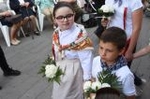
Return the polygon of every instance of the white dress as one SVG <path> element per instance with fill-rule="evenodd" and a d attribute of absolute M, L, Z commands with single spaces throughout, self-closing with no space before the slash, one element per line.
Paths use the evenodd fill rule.
<path fill-rule="evenodd" d="M 91 49 L 81 50 L 77 51 L 71 50 L 65 50 L 64 53 L 64 58 L 62 59 L 60 59 L 59 53 L 57 47 L 53 41 L 55 52 L 55 56 L 57 65 L 62 69 L 65 71 L 65 75 L 61 77 L 61 81 L 60 85 L 56 83 L 54 83 L 52 95 L 52 99 L 83 99 L 83 84 L 84 80 L 92 78 L 91 77 L 91 71 L 92 67 L 93 53 Z M 80 32 L 81 26 L 77 24 L 74 24 L 71 28 L 71 29 L 63 31 L 60 31 L 58 27 L 59 33 L 59 40 L 61 45 L 69 44 L 70 43 L 74 41 Z M 78 25 L 79 27 L 75 26 Z"/>

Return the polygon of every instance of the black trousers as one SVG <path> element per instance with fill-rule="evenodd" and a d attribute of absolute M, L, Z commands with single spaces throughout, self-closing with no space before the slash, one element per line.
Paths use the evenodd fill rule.
<path fill-rule="evenodd" d="M 134 83 L 137 87 L 138 86 L 142 85 L 142 81 L 141 78 L 140 78 L 134 73 L 133 72 L 134 76 L 135 80 L 134 78 Z M 131 65 L 132 61 L 128 62 L 128 66 L 130 69 Z"/>
<path fill-rule="evenodd" d="M 134 76 L 135 80 L 134 78 L 134 83 L 137 87 L 138 86 L 142 85 L 142 81 L 140 77 L 139 77 L 134 73 L 133 72 Z M 132 63 L 132 61 L 129 61 L 128 64 L 129 69 L 130 68 Z M 136 46 L 133 51 L 134 54 L 136 50 Z"/>
<path fill-rule="evenodd" d="M 10 69 L 5 57 L 4 53 L 0 45 L 0 66 L 3 72 L 5 73 L 9 71 Z"/>

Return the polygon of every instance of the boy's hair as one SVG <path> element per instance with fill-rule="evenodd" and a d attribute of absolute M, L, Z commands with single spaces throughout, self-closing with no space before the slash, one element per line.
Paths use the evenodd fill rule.
<path fill-rule="evenodd" d="M 107 87 L 99 89 L 96 93 L 96 95 L 95 99 L 120 99 L 120 92 L 118 90 L 111 87 Z"/>
<path fill-rule="evenodd" d="M 53 11 L 53 15 L 55 18 L 55 14 L 58 9 L 62 7 L 66 7 L 70 8 L 73 12 L 75 12 L 73 7 L 72 7 L 70 3 L 62 1 L 61 1 L 56 4 L 55 5 Z"/>
<path fill-rule="evenodd" d="M 102 33 L 102 35 L 100 37 L 100 41 L 103 41 L 104 43 L 108 42 L 112 43 L 116 45 L 118 49 L 119 50 L 123 49 L 126 45 L 127 37 L 125 31 L 123 29 L 116 27 L 111 27 L 107 29 Z"/>

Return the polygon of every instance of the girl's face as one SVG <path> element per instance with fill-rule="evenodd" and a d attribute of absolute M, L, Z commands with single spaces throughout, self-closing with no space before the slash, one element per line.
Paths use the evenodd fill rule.
<path fill-rule="evenodd" d="M 62 30 L 66 30 L 70 28 L 72 27 L 70 26 L 72 26 L 74 22 L 74 18 L 75 14 L 74 13 L 70 8 L 66 7 L 62 7 L 58 9 L 57 9 L 55 13 L 55 19 L 54 17 L 56 24 L 57 22 L 58 27 Z"/>
<path fill-rule="evenodd" d="M 119 55 L 122 55 L 124 50 L 122 49 L 123 50 L 118 50 L 117 46 L 110 42 L 106 42 L 100 41 L 99 46 L 99 54 L 101 57 L 102 61 L 106 63 L 107 65 L 111 65 L 115 63 L 117 58 L 118 58 Z"/>

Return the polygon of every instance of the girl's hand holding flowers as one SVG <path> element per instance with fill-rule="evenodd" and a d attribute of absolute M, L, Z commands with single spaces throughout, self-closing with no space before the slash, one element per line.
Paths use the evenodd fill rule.
<path fill-rule="evenodd" d="M 59 68 L 56 64 L 54 60 L 54 58 L 48 56 L 48 57 L 43 64 L 43 65 L 40 69 L 38 73 L 41 74 L 43 74 L 43 78 L 44 77 L 48 78 L 48 81 L 54 82 L 55 80 L 59 85 L 61 81 L 60 76 L 65 74 L 64 73 L 62 70 L 62 69 Z"/>

